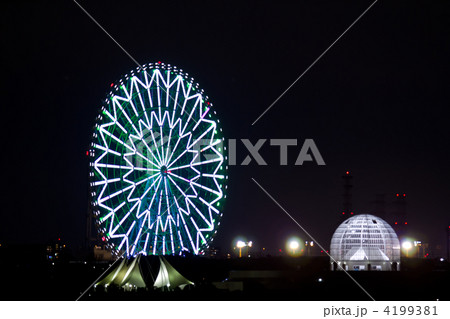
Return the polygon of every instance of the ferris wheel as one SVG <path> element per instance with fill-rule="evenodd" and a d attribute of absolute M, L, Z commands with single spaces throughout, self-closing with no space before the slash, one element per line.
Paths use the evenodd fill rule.
<path fill-rule="evenodd" d="M 227 171 L 224 140 L 220 123 L 209 99 L 188 74 L 173 66 L 159 62 L 145 65 L 134 70 L 115 83 L 111 83 L 111 89 L 96 119 L 91 146 L 88 152 L 90 159 L 90 184 L 93 212 L 96 218 L 98 229 L 109 247 L 117 254 L 121 253 L 131 257 L 140 253 L 147 255 L 178 255 L 185 251 L 201 255 L 212 241 L 219 225 L 222 214 L 227 180 Z"/>

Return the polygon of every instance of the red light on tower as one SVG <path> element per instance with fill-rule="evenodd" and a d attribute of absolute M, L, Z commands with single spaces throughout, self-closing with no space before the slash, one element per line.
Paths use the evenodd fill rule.
<path fill-rule="evenodd" d="M 349 171 L 346 171 L 346 175 L 349 175 Z"/>
<path fill-rule="evenodd" d="M 405 222 L 405 225 L 407 225 L 407 222 Z"/>
<path fill-rule="evenodd" d="M 345 215 L 345 212 L 342 212 L 342 215 Z"/>
<path fill-rule="evenodd" d="M 399 223 L 396 222 L 393 224 L 397 225 Z"/>
<path fill-rule="evenodd" d="M 397 192 L 396 196 L 399 197 L 399 194 Z"/>
<path fill-rule="evenodd" d="M 406 194 L 403 194 L 403 197 L 406 197 Z"/>
<path fill-rule="evenodd" d="M 89 156 L 89 151 L 86 151 L 86 156 Z"/>

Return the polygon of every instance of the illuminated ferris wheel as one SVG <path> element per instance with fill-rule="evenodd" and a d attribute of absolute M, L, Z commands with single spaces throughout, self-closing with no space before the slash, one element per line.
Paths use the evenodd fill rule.
<path fill-rule="evenodd" d="M 225 195 L 227 172 L 224 141 L 219 121 L 216 117 L 209 99 L 189 75 L 173 66 L 159 62 L 149 64 L 130 72 L 116 83 L 111 84 L 111 90 L 96 120 L 91 146 L 88 154 L 90 158 L 90 181 L 92 205 L 98 228 L 110 248 L 117 254 L 122 253 L 131 256 L 138 254 L 167 255 L 181 254 L 185 251 L 201 255 L 212 240 L 220 223 Z"/>

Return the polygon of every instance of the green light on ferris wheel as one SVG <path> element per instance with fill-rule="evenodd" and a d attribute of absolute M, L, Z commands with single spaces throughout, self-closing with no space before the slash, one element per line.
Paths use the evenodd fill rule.
<path fill-rule="evenodd" d="M 197 254 L 202 253 L 217 231 L 222 213 L 218 208 L 224 197 L 225 186 L 217 182 L 225 178 L 224 173 L 216 174 L 219 168 L 222 172 L 225 161 L 222 149 L 212 141 L 222 140 L 218 135 L 219 121 L 210 110 L 211 106 L 197 85 L 192 85 L 182 72 L 158 62 L 156 69 L 153 65 L 147 65 L 116 83 L 121 83 L 119 92 L 111 83 L 112 91 L 97 120 L 92 142 L 90 171 L 94 210 L 101 233 L 106 233 L 106 239 L 118 253 L 122 251 L 128 255 L 145 254 L 180 254 L 187 251 Z M 198 153 L 196 143 L 207 141 L 210 145 L 201 145 L 203 151 Z M 192 157 L 196 154 L 200 160 L 195 163 Z"/>

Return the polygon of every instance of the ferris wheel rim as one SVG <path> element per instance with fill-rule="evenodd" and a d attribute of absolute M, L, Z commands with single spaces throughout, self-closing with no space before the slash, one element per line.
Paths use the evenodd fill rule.
<path fill-rule="evenodd" d="M 104 129 L 105 123 L 101 124 L 102 114 L 97 117 L 93 135 L 93 142 L 89 151 L 91 159 L 90 165 L 91 191 L 97 186 L 103 185 L 102 192 L 104 192 L 109 183 L 115 183 L 119 181 L 129 182 L 129 185 L 121 191 L 123 192 L 134 191 L 141 184 L 147 183 L 151 186 L 146 188 L 148 193 L 151 188 L 157 186 L 152 193 L 152 199 L 148 210 L 144 210 L 135 214 L 135 222 L 146 213 L 150 216 L 150 209 L 160 187 L 164 186 L 165 190 L 161 190 L 161 198 L 163 193 L 166 195 L 166 205 L 168 209 L 164 212 L 164 216 L 168 211 L 165 227 L 169 225 L 172 248 L 165 252 L 165 237 L 163 237 L 163 251 L 156 250 L 158 240 L 157 238 L 158 234 L 155 235 L 153 251 L 145 250 L 148 244 L 149 236 L 151 232 L 150 221 L 150 217 L 148 217 L 148 227 L 147 231 L 142 232 L 143 225 L 140 225 L 140 230 L 136 236 L 137 241 L 132 244 L 128 243 L 128 234 L 122 237 L 122 243 L 117 247 L 116 241 L 111 239 L 116 235 L 115 233 L 120 225 L 121 221 L 119 221 L 119 225 L 113 229 L 110 227 L 110 232 L 106 232 L 106 229 L 101 226 L 102 222 L 101 218 L 105 218 L 105 208 L 108 213 L 106 216 L 110 218 L 127 203 L 125 201 L 113 208 L 103 205 L 101 201 L 109 196 L 118 196 L 115 192 L 105 197 L 100 196 L 94 190 L 91 194 L 93 199 L 92 204 L 94 211 L 94 215 L 100 218 L 98 224 L 100 231 L 110 247 L 117 253 L 123 250 L 123 246 L 126 238 L 126 255 L 134 255 L 139 253 L 148 254 L 180 254 L 184 251 L 190 251 L 197 254 L 200 253 L 209 246 L 217 232 L 217 228 L 220 224 L 220 219 L 223 213 L 217 208 L 212 205 L 217 205 L 218 208 L 222 203 L 221 209 L 223 209 L 223 203 L 226 196 L 224 191 L 227 187 L 225 182 L 228 178 L 226 172 L 228 168 L 226 164 L 226 158 L 223 154 L 226 149 L 226 145 L 221 148 L 215 146 L 212 142 L 207 147 L 215 152 L 217 159 L 196 163 L 190 163 L 182 165 L 175 165 L 180 158 L 184 157 L 186 152 L 196 152 L 185 149 L 177 158 L 173 159 L 175 150 L 169 155 L 169 145 L 163 154 L 163 148 L 154 147 L 154 154 L 145 159 L 152 167 L 146 169 L 149 175 L 146 179 L 136 180 L 126 180 L 127 176 L 130 176 L 134 171 L 143 170 L 133 166 L 131 170 L 132 165 L 119 165 L 115 163 L 101 163 L 101 159 L 110 153 L 118 157 L 117 154 L 129 164 L 131 163 L 129 157 L 138 153 L 135 148 L 125 143 L 121 137 L 126 136 L 128 140 L 132 140 L 136 137 L 142 141 L 144 136 L 142 128 L 138 129 L 137 124 L 142 125 L 143 122 L 132 120 L 130 115 L 128 115 L 117 101 L 117 93 L 122 89 L 128 98 L 128 103 L 127 107 L 131 106 L 130 113 L 134 111 L 138 119 L 138 114 L 145 114 L 147 118 L 147 124 L 150 124 L 146 109 L 152 109 L 151 113 L 152 121 L 154 116 L 157 123 L 159 118 L 159 124 L 162 141 L 163 130 L 160 128 L 166 124 L 174 124 L 175 112 L 177 104 L 173 102 L 173 110 L 172 123 L 166 113 L 161 118 L 161 112 L 160 93 L 158 93 L 158 103 L 159 117 L 154 113 L 155 109 L 151 97 L 147 102 L 151 104 L 151 108 L 145 108 L 141 95 L 141 91 L 137 90 L 139 80 L 144 80 L 148 81 L 148 77 L 152 71 L 154 78 L 156 73 L 156 78 L 158 82 L 158 75 L 163 83 L 154 88 L 157 92 L 164 91 L 166 94 L 166 98 L 174 99 L 170 92 L 176 80 L 179 86 L 183 86 L 183 90 L 187 89 L 183 85 L 186 85 L 188 90 L 199 91 L 198 98 L 202 101 L 198 104 L 206 106 L 204 113 L 200 112 L 200 116 L 192 131 L 194 131 L 201 125 L 197 123 L 209 123 L 214 129 L 211 137 L 218 133 L 217 127 L 222 133 L 222 129 L 219 125 L 219 119 L 211 120 L 204 119 L 208 112 L 209 118 L 215 118 L 215 111 L 213 111 L 214 115 L 212 116 L 210 110 L 212 106 L 208 96 L 204 95 L 204 91 L 200 89 L 198 83 L 194 82 L 193 78 L 189 78 L 187 73 L 170 65 L 166 65 L 160 62 L 157 63 L 144 65 L 131 72 L 123 77 L 118 82 L 110 84 L 111 90 L 105 102 L 108 106 L 109 104 L 118 105 L 114 109 L 114 115 L 107 111 L 107 107 L 103 106 L 101 110 L 105 117 L 109 117 L 114 124 L 115 128 L 125 134 L 118 137 Z M 196 213 L 203 218 L 204 222 L 209 225 L 209 233 L 206 237 L 201 234 L 206 231 L 197 227 L 197 243 L 195 247 L 194 244 L 187 227 L 185 232 L 189 237 L 193 249 L 192 251 L 183 244 L 183 237 L 180 233 L 181 223 L 186 224 L 185 216 L 193 214 L 189 208 L 190 204 L 197 211 Z M 188 178 L 182 174 L 177 173 L 188 168 L 195 172 L 200 173 L 199 168 L 209 167 L 213 162 L 220 162 L 212 173 L 208 172 L 199 174 L 193 178 Z M 125 170 L 127 173 L 121 173 L 119 177 L 115 176 L 115 178 L 109 179 L 101 173 L 107 169 Z M 213 179 L 218 190 L 216 191 L 211 187 L 205 186 L 198 182 L 200 178 L 205 176 Z M 115 140 L 115 144 L 122 144 L 122 148 L 129 153 L 119 152 L 108 147 L 105 136 L 108 135 L 109 141 Z M 218 195 L 216 199 L 209 202 L 198 195 L 198 189 Z M 197 195 L 196 199 L 193 198 L 193 194 L 187 194 L 178 184 L 175 179 L 180 182 L 184 182 L 189 184 L 192 191 Z M 172 224 L 177 226 L 178 233 L 181 247 L 174 248 L 174 241 L 173 237 Z M 183 199 L 187 200 L 186 208 L 183 212 L 175 195 L 177 192 L 183 194 Z M 145 244 L 141 250 L 137 249 L 137 242 L 142 234 L 146 235 Z M 142 103 L 143 113 L 138 113 L 136 107 L 137 103 L 132 102 L 134 98 L 139 98 Z M 117 116 L 118 112 L 119 108 L 123 114 L 127 119 L 129 123 L 121 124 Z M 174 206 L 175 204 L 177 208 L 177 224 L 171 215 L 170 208 Z M 196 106 L 193 106 L 185 126 L 186 129 L 193 114 L 197 111 Z M 153 146 L 158 145 L 154 136 L 153 126 L 149 125 L 151 128 L 148 133 L 152 136 Z M 202 213 L 193 202 L 194 200 L 203 200 Z M 202 215 L 204 211 L 206 205 L 209 211 L 211 225 L 208 224 L 208 218 Z M 100 140 L 99 135 L 104 142 L 103 148 L 94 142 Z M 161 75 L 161 69 L 167 76 L 167 82 L 164 82 Z M 182 138 L 186 139 L 186 135 L 178 134 L 178 143 Z M 139 201 L 139 210 L 143 199 L 147 195 L 145 192 Z M 211 213 L 212 210 L 218 213 L 213 220 Z M 172 74 L 174 74 L 174 82 L 171 84 L 169 80 Z M 185 97 L 184 104 L 192 97 L 188 95 Z M 130 92 L 127 92 L 126 85 L 130 84 L 131 80 Z M 146 88 L 150 97 L 150 89 L 150 83 Z M 202 241 L 199 245 L 198 233 L 202 237 Z M 222 174 L 217 174 L 219 168 L 225 172 Z M 223 183 L 219 185 L 217 179 L 223 179 Z M 96 155 L 98 150 L 103 152 L 100 156 Z M 178 125 L 183 122 L 179 116 L 178 121 Z M 137 89 L 133 93 L 133 82 Z M 207 133 L 213 129 L 209 128 L 204 135 L 209 134 Z M 172 195 L 172 203 L 167 199 Z M 173 220 L 167 225 L 167 219 Z M 130 134 L 127 129 L 137 134 Z M 104 125 L 99 130 L 99 124 Z M 181 115 L 188 114 L 181 111 Z M 111 235 L 111 230 L 114 230 L 114 234 Z M 144 159 L 142 154 L 137 154 Z M 150 146 L 146 145 L 149 149 L 151 154 Z M 221 144 L 224 140 L 222 135 Z M 138 80 L 139 75 L 143 77 Z M 173 127 L 170 127 L 171 134 Z M 179 126 L 179 133 L 182 132 Z M 159 211 L 158 218 L 161 218 Z M 168 107 L 170 102 L 166 102 Z M 198 106 L 198 111 L 202 106 Z M 99 179 L 97 175 L 104 179 Z M 136 206 L 132 206 L 133 211 Z M 189 210 L 189 214 L 184 213 Z M 195 225 L 195 221 L 190 221 Z M 159 227 L 157 222 L 156 229 Z M 130 200 L 128 196 L 128 205 Z M 115 223 L 111 222 L 110 226 Z M 165 229 L 161 225 L 161 229 Z M 160 199 L 160 206 L 162 202 Z"/>

